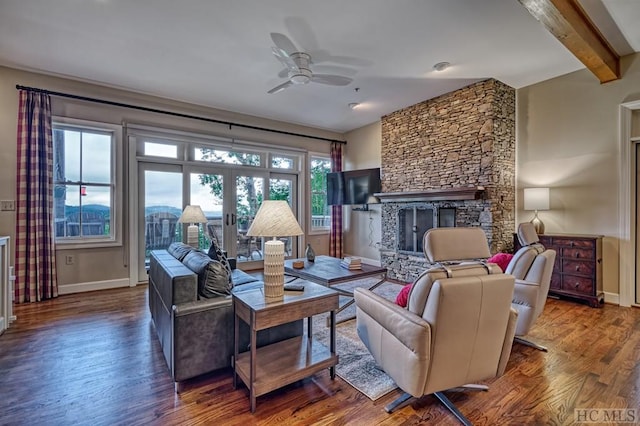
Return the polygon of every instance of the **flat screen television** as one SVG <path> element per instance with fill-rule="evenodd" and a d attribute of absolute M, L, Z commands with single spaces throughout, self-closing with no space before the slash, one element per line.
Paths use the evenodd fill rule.
<path fill-rule="evenodd" d="M 355 170 L 340 172 L 327 173 L 327 196 L 329 205 L 366 205 L 369 197 L 376 193 L 381 191 L 380 168 L 372 168 L 370 169 Z"/>

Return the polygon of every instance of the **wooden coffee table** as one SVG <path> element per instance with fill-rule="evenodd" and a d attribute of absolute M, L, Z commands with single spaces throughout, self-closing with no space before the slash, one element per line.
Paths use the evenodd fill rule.
<path fill-rule="evenodd" d="M 373 290 L 385 282 L 387 274 L 387 269 L 385 268 L 366 264 L 362 264 L 362 270 L 349 270 L 340 266 L 341 259 L 328 256 L 321 255 L 316 257 L 314 262 L 310 262 L 303 258 L 285 260 L 285 273 L 292 276 L 317 283 L 327 287 L 332 287 L 342 295 L 352 298 L 340 307 L 337 312 L 340 312 L 354 303 L 353 292 L 338 288 L 333 286 L 339 284 L 353 281 L 369 277 L 379 277 L 379 281 L 368 287 L 369 290 Z M 304 261 L 304 268 L 298 269 L 293 267 L 293 261 Z M 337 322 L 343 322 L 352 318 L 342 318 Z"/>
<path fill-rule="evenodd" d="M 335 378 L 335 366 L 338 362 L 338 356 L 336 352 L 335 327 L 335 312 L 339 304 L 339 292 L 311 282 L 299 281 L 305 287 L 303 292 L 285 290 L 283 298 L 266 298 L 262 288 L 231 293 L 235 315 L 234 371 L 233 384 L 235 389 L 238 377 L 249 387 L 251 412 L 255 411 L 257 397 L 311 375 L 324 369 L 329 368 L 331 380 Z M 257 348 L 257 331 L 303 318 L 308 318 L 306 335 L 296 337 Z M 330 311 L 330 337 L 329 348 L 312 338 L 312 316 Z M 239 324 L 241 320 L 247 323 L 250 329 L 250 350 L 239 354 Z"/>

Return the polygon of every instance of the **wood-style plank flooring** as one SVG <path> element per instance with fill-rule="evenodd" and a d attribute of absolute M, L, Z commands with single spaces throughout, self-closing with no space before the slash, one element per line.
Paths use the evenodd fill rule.
<path fill-rule="evenodd" d="M 388 415 L 382 408 L 400 394 L 399 389 L 373 402 L 337 377 L 332 383 L 327 372 L 258 398 L 256 414 L 250 414 L 247 389 L 242 386 L 234 391 L 230 369 L 188 381 L 181 395 L 175 393 L 147 308 L 146 286 L 62 296 L 50 301 L 15 306 L 16 321 L 0 338 L 0 425 L 223 425 L 289 425 L 403 425 L 426 424 L 457 425 L 457 420 L 430 395 Z M 448 393 L 460 410 L 476 425 L 575 424 L 574 408 L 640 408 L 640 309 L 607 305 L 599 310 L 569 301 L 549 300 L 530 338 L 549 347 L 548 354 L 515 343 L 506 375 L 488 382 L 491 390 L 481 393 Z M 335 393 L 330 397 L 322 387 Z"/>

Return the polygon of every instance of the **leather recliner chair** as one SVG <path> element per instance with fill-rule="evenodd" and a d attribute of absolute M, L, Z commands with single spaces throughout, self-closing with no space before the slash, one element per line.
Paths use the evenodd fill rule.
<path fill-rule="evenodd" d="M 519 224 L 517 235 L 522 247 L 515 254 L 506 268 L 505 273 L 513 275 L 516 280 L 512 306 L 519 312 L 518 318 L 515 341 L 546 352 L 547 348 L 522 337 L 527 335 L 544 308 L 549 290 L 556 254 L 555 250 L 547 249 L 540 243 L 533 224 L 527 222 Z"/>
<path fill-rule="evenodd" d="M 469 384 L 477 381 L 500 376 L 504 373 L 513 343 L 517 314 L 511 307 L 515 278 L 502 272 L 497 265 L 475 260 L 489 257 L 489 249 L 484 232 L 479 228 L 436 228 L 425 232 L 423 245 L 427 261 L 440 264 L 424 272 L 414 283 L 408 296 L 408 305 L 405 309 L 363 288 L 356 288 L 354 296 L 357 309 L 357 332 L 377 363 L 405 393 L 385 408 L 388 413 L 404 405 L 412 398 L 432 394 L 437 398 L 464 424 L 470 424 L 464 416 L 442 392 L 462 388 L 487 391 L 487 386 Z M 452 261 L 465 261 L 455 264 L 444 264 Z"/>

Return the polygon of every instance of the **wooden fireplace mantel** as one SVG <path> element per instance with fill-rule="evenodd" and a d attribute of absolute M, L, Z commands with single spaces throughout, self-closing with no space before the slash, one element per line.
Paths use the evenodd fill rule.
<path fill-rule="evenodd" d="M 436 201 L 471 200 L 480 199 L 484 193 L 485 188 L 481 186 L 475 187 L 462 187 L 443 189 L 436 189 L 421 191 L 375 193 L 374 196 L 379 198 L 382 203 L 403 202 Z"/>

